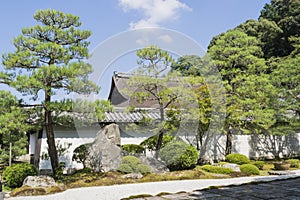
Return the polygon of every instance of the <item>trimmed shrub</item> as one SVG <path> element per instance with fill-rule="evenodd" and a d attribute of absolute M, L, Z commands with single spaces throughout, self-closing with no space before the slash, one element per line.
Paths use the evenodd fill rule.
<path fill-rule="evenodd" d="M 151 173 L 151 168 L 149 166 L 141 164 L 140 164 L 136 166 L 136 170 L 135 171 L 142 174 L 147 174 Z"/>
<path fill-rule="evenodd" d="M 201 167 L 202 170 L 203 168 L 203 170 L 211 173 L 222 174 L 229 174 L 233 172 L 234 172 L 234 170 L 230 168 L 228 168 L 217 166 L 207 165 L 205 165 Z"/>
<path fill-rule="evenodd" d="M 118 167 L 117 171 L 118 171 L 125 174 L 132 173 L 133 173 L 133 169 L 127 164 L 122 164 Z"/>
<path fill-rule="evenodd" d="M 255 165 L 249 164 L 244 164 L 240 166 L 240 168 L 241 172 L 246 173 L 252 175 L 258 175 L 260 174 L 259 170 Z"/>
<path fill-rule="evenodd" d="M 263 170 L 263 167 L 265 163 L 264 161 L 254 161 L 250 163 L 254 165 L 258 168 L 258 169 Z"/>
<path fill-rule="evenodd" d="M 168 143 L 165 147 L 160 150 L 159 155 L 159 156 L 164 163 L 166 163 L 167 167 L 171 170 L 180 170 L 189 169 L 195 166 L 196 163 L 198 158 L 198 150 L 194 147 L 184 142 L 180 141 L 174 141 L 176 142 L 171 141 L 173 142 Z"/>
<path fill-rule="evenodd" d="M 90 145 L 90 143 L 86 143 L 88 144 L 83 144 L 77 147 L 73 152 L 72 161 L 75 161 L 79 163 L 82 163 L 84 168 L 86 167 L 86 163 L 88 151 L 88 149 Z"/>
<path fill-rule="evenodd" d="M 33 165 L 26 163 L 19 163 L 21 164 L 17 164 L 7 167 L 4 171 L 2 175 L 2 176 L 5 181 L 7 186 L 11 188 L 21 187 L 24 180 L 27 176 L 33 176 L 37 175 L 37 170 Z"/>
<path fill-rule="evenodd" d="M 128 174 L 129 173 L 136 173 L 147 174 L 151 172 L 151 170 L 149 166 L 145 165 L 142 164 L 140 159 L 136 157 L 132 156 L 124 156 L 122 159 L 121 165 L 118 167 L 117 171 L 121 172 L 122 173 Z"/>
<path fill-rule="evenodd" d="M 299 166 L 300 161 L 297 159 L 289 159 L 285 161 L 288 162 L 291 164 L 290 167 L 296 168 L 300 167 Z"/>
<path fill-rule="evenodd" d="M 230 154 L 225 157 L 225 161 L 230 162 L 228 163 L 233 163 L 241 165 L 244 164 L 249 164 L 250 162 L 249 158 L 246 156 L 242 154 L 232 153 L 234 154 Z"/>
<path fill-rule="evenodd" d="M 154 135 L 154 136 L 148 138 L 142 142 L 141 142 L 140 146 L 146 146 L 144 147 L 151 151 L 155 151 L 156 150 L 156 146 L 158 139 L 158 135 Z M 175 140 L 175 137 L 171 135 L 167 134 L 166 133 L 163 137 L 162 144 L 161 148 L 162 148 L 167 144 L 173 140 Z"/>
<path fill-rule="evenodd" d="M 138 158 L 134 156 L 124 156 L 122 159 L 122 164 L 127 164 L 131 167 L 134 168 L 138 165 L 141 164 L 141 160 Z"/>
<path fill-rule="evenodd" d="M 130 155 L 139 154 L 143 154 L 145 152 L 145 148 L 141 145 L 133 144 L 126 144 L 121 146 L 122 150 L 129 154 Z"/>

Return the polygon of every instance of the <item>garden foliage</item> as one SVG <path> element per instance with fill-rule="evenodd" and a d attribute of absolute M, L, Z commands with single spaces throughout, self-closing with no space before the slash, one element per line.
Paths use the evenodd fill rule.
<path fill-rule="evenodd" d="M 26 163 L 19 163 L 21 164 L 17 164 L 7 167 L 4 171 L 2 175 L 3 179 L 4 179 L 7 186 L 11 188 L 21 187 L 24 180 L 27 176 L 32 176 L 37 175 L 37 170 L 33 165 Z"/>
<path fill-rule="evenodd" d="M 195 166 L 196 163 L 198 158 L 198 152 L 196 148 L 184 142 L 180 141 L 169 142 L 164 148 L 163 147 L 159 153 L 159 156 L 161 159 L 166 165 L 170 170 L 180 170 L 189 169 Z"/>
<path fill-rule="evenodd" d="M 241 165 L 243 164 L 247 164 L 251 162 L 250 161 L 248 157 L 242 154 L 232 153 L 234 154 L 230 154 L 225 157 L 225 161 L 230 162 L 228 163 L 233 163 Z"/>
<path fill-rule="evenodd" d="M 258 175 L 260 174 L 259 170 L 255 165 L 249 164 L 244 164 L 240 166 L 240 168 L 241 172 L 252 175 Z"/>
<path fill-rule="evenodd" d="M 136 173 L 147 174 L 151 172 L 151 170 L 149 166 L 142 164 L 140 159 L 134 156 L 124 156 L 122 159 L 121 165 L 118 167 L 117 171 L 121 172 L 122 173 L 128 174 L 129 173 Z"/>

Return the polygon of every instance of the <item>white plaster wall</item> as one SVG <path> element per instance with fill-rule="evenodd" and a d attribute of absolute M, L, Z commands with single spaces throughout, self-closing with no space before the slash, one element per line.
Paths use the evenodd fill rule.
<path fill-rule="evenodd" d="M 29 155 L 34 154 L 35 152 L 35 150 L 37 138 L 38 133 L 33 133 L 35 134 L 30 134 L 29 143 Z"/>
<path fill-rule="evenodd" d="M 283 154 L 280 154 L 280 156 L 289 155 L 287 154 L 296 155 L 300 155 L 300 133 L 294 135 L 289 139 L 287 139 L 283 136 L 271 137 L 271 139 L 262 139 L 257 136 L 251 138 L 251 135 L 234 135 L 233 140 L 232 153 L 240 153 L 252 158 L 265 157 L 271 158 L 274 153 L 265 150 L 273 146 L 275 147 L 275 152 L 279 150 L 278 146 L 282 145 Z M 80 137 L 76 131 L 72 130 L 55 130 L 56 142 L 61 144 L 65 144 L 70 143 L 72 144 L 69 148 L 64 156 L 60 157 L 60 162 L 65 162 L 67 168 L 82 168 L 82 164 L 77 163 L 72 161 L 72 157 L 74 149 L 82 144 L 89 143 L 93 142 L 97 131 L 96 129 L 86 130 L 86 137 Z M 207 159 L 216 160 L 223 160 L 224 156 L 226 140 L 226 136 L 218 134 L 213 134 L 205 138 L 204 137 L 205 146 L 205 152 L 203 151 L 204 154 Z M 121 144 L 139 144 L 148 137 L 121 137 Z M 40 160 L 40 169 L 51 169 L 50 160 Z M 43 152 L 47 152 L 47 143 L 45 138 L 42 139 L 41 156 Z M 32 147 L 30 151 L 34 152 L 34 147 Z M 290 145 L 292 149 L 285 148 Z M 253 138 L 257 139 L 254 142 Z M 80 136 L 84 136 L 81 133 Z M 32 144 L 34 143 L 32 140 Z"/>

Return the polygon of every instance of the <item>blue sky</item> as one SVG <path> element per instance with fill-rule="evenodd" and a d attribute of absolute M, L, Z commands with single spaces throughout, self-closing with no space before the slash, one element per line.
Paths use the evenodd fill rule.
<path fill-rule="evenodd" d="M 40 1 L 18 0 L 11 0 L 7 1 L 3 1 L 0 8 L 0 21 L 1 25 L 0 38 L 0 54 L 14 51 L 14 47 L 12 43 L 13 38 L 19 35 L 23 27 L 33 26 L 37 24 L 33 17 L 36 10 L 52 8 L 79 16 L 83 24 L 81 28 L 91 30 L 92 34 L 89 40 L 91 43 L 89 48 L 91 52 L 100 43 L 112 36 L 131 29 L 150 26 L 155 26 L 174 30 L 182 33 L 193 39 L 205 49 L 206 49 L 212 37 L 238 25 L 249 19 L 257 19 L 261 10 L 265 4 L 270 2 L 270 0 L 84 0 L 44 0 Z M 3 90 L 4 86 L 0 85 Z"/>

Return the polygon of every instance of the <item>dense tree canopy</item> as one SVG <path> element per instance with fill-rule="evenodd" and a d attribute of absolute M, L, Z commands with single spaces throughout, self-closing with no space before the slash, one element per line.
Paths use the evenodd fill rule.
<path fill-rule="evenodd" d="M 16 49 L 15 52 L 3 55 L 3 63 L 6 73 L 9 77 L 7 83 L 25 95 L 30 96 L 32 100 L 36 102 L 33 106 L 41 106 L 44 112 L 43 121 L 43 125 L 46 130 L 50 156 L 53 173 L 58 167 L 57 151 L 55 145 L 53 127 L 53 112 L 57 107 L 62 108 L 61 102 L 53 102 L 53 96 L 60 92 L 61 96 L 72 92 L 79 93 L 90 93 L 98 90 L 97 86 L 92 83 L 88 80 L 88 74 L 92 72 L 92 67 L 83 61 L 88 55 L 88 48 L 89 43 L 86 39 L 91 35 L 90 31 L 77 29 L 82 25 L 78 17 L 73 15 L 50 9 L 51 10 L 39 10 L 34 15 L 34 19 L 42 24 L 22 29 L 22 34 L 14 39 L 13 43 Z M 37 100 L 42 101 L 39 104 Z"/>
<path fill-rule="evenodd" d="M 3 163 L 7 164 L 9 159 L 10 142 L 12 145 L 12 159 L 18 156 L 26 154 L 26 150 L 27 142 L 26 131 L 33 127 L 28 124 L 29 112 L 28 110 L 19 107 L 20 102 L 18 102 L 16 98 L 9 92 L 0 90 L 0 163 L 4 164 Z"/>
<path fill-rule="evenodd" d="M 158 135 L 155 149 L 157 153 L 161 149 L 164 135 L 165 134 L 176 129 L 183 118 L 179 108 L 184 107 L 187 111 L 190 106 L 194 96 L 192 90 L 189 90 L 186 81 L 181 78 L 179 78 L 177 73 L 168 73 L 174 60 L 170 54 L 156 46 L 149 46 L 137 51 L 137 55 L 139 58 L 138 63 L 140 67 L 128 81 L 130 88 L 127 92 L 131 97 L 139 102 L 152 101 L 154 107 L 152 108 L 158 110 L 160 114 L 160 119 L 161 123 L 156 126 L 158 130 Z"/>
<path fill-rule="evenodd" d="M 226 124 L 225 129 L 229 140 L 233 131 L 243 133 L 258 133 L 270 127 L 275 121 L 274 112 L 270 106 L 272 103 L 272 95 L 276 94 L 275 89 L 271 83 L 268 74 L 266 73 L 268 68 L 262 56 L 263 54 L 257 39 L 237 30 L 231 30 L 220 36 L 210 48 L 208 52 L 218 68 L 222 76 L 223 82 L 226 89 L 227 112 L 226 113 Z M 227 144 L 226 154 L 229 154 L 231 150 L 229 148 L 231 144 Z"/>

